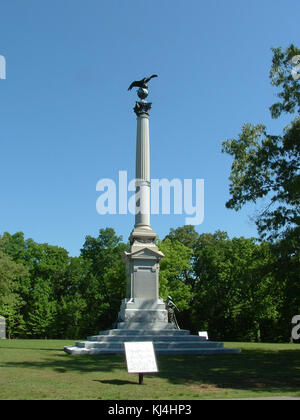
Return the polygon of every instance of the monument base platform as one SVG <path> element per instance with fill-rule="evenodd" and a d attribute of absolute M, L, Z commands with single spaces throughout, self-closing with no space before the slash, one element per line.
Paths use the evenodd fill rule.
<path fill-rule="evenodd" d="M 139 329 L 131 324 L 130 328 L 127 329 L 128 325 L 121 328 L 102 331 L 97 335 L 88 337 L 86 341 L 77 341 L 74 346 L 68 346 L 64 347 L 64 351 L 72 355 L 85 355 L 116 354 L 124 354 L 124 342 L 134 342 L 149 341 L 153 342 L 154 347 L 156 354 L 176 355 L 193 354 L 236 354 L 241 353 L 241 349 L 225 348 L 223 343 L 220 342 L 208 341 L 199 336 L 193 335 L 187 330 L 175 330 L 172 324 L 166 324 L 165 329 L 161 330 L 155 325 L 148 325 L 149 329 L 145 329 L 144 323 L 143 328 Z"/>

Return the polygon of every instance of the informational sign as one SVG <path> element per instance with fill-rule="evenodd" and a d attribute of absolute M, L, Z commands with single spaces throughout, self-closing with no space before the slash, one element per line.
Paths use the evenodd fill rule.
<path fill-rule="evenodd" d="M 198 334 L 199 336 L 206 339 L 207 341 L 208 339 L 208 335 L 207 331 L 199 331 Z"/>
<path fill-rule="evenodd" d="M 154 349 L 153 342 L 124 342 L 126 359 L 128 373 L 154 373 L 158 372 L 155 354 Z"/>

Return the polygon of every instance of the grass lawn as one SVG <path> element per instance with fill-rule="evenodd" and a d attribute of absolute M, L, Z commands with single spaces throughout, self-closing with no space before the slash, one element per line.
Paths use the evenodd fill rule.
<path fill-rule="evenodd" d="M 170 400 L 260 397 L 271 396 L 300 396 L 300 344 L 292 344 L 225 343 L 226 347 L 242 348 L 242 354 L 236 355 L 157 356 L 159 373 L 155 375 L 145 375 L 143 385 L 138 385 L 138 375 L 127 374 L 125 356 L 121 355 L 81 356 L 71 356 L 63 352 L 64 345 L 74 345 L 74 340 L 0 340 L 0 399 L 87 399 L 120 400 Z"/>

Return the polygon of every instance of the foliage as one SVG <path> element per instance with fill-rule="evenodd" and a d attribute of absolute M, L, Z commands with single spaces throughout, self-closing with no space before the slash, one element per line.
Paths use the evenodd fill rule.
<path fill-rule="evenodd" d="M 125 285 L 124 265 L 121 261 L 121 255 L 126 246 L 120 242 L 121 238 L 115 236 L 113 229 L 100 230 L 98 238 L 87 237 L 80 257 L 70 257 L 65 249 L 47 244 L 39 244 L 31 239 L 24 240 L 22 231 L 12 235 L 6 232 L 0 237 L 0 248 L 1 254 L 0 263 L 1 289 L 1 300 L 0 313 L 8 318 L 9 331 L 14 336 L 30 336 L 34 338 L 44 337 L 78 337 L 88 333 L 93 333 L 100 328 L 109 326 L 115 319 Z M 15 281 L 16 274 L 23 279 Z M 18 322 L 18 328 L 12 327 Z M 23 277 L 27 282 L 25 288 Z M 19 318 L 15 314 L 16 310 Z"/>
<path fill-rule="evenodd" d="M 11 336 L 15 333 L 21 333 L 24 328 L 24 321 L 22 313 L 22 309 L 25 304 L 24 300 L 22 298 L 24 291 L 28 289 L 28 272 L 25 267 L 13 261 L 12 258 L 4 254 L 0 249 L 0 314 L 6 318 L 6 326 L 9 336 Z"/>
<path fill-rule="evenodd" d="M 231 139 L 223 143 L 223 151 L 234 157 L 230 177 L 230 189 L 231 199 L 226 203 L 226 207 L 238 210 L 246 203 L 251 201 L 255 203 L 259 199 L 265 197 L 269 200 L 265 208 L 255 217 L 259 233 L 264 237 L 268 234 L 268 239 L 276 239 L 293 229 L 298 229 L 300 218 L 300 127 L 300 119 L 296 119 L 286 128 L 284 136 L 271 136 L 266 133 L 266 127 L 262 125 L 255 125 L 245 124 L 237 140 Z"/>
<path fill-rule="evenodd" d="M 163 260 L 161 261 L 159 282 L 160 286 L 160 295 L 164 300 L 169 296 L 171 296 L 179 310 L 184 310 L 189 308 L 192 297 L 191 289 L 190 285 L 185 282 L 184 272 L 191 269 L 191 262 L 192 250 L 187 247 L 183 244 L 177 241 L 172 241 L 168 238 L 166 238 L 159 243 L 159 249 L 163 252 L 164 256 Z"/>
<path fill-rule="evenodd" d="M 122 237 L 118 237 L 113 229 L 108 228 L 100 230 L 97 238 L 87 236 L 81 252 L 81 256 L 90 263 L 91 273 L 85 292 L 87 299 L 87 307 L 95 322 L 90 322 L 90 328 L 97 329 L 100 327 L 104 329 L 110 326 L 116 321 L 121 299 L 125 297 L 126 283 L 125 266 L 122 260 L 122 256 L 127 247 L 122 241 Z"/>
<path fill-rule="evenodd" d="M 281 314 L 277 323 L 278 330 L 287 329 L 293 315 L 299 313 L 300 307 L 300 295 L 299 291 L 300 275 L 300 118 L 297 114 L 281 135 L 268 135 L 266 126 L 261 124 L 255 125 L 247 124 L 243 125 L 242 130 L 237 139 L 229 139 L 223 143 L 223 152 L 230 154 L 234 159 L 231 170 L 230 178 L 230 200 L 225 204 L 229 208 L 238 210 L 248 202 L 256 202 L 263 199 L 266 204 L 256 217 L 256 223 L 261 238 L 272 242 L 272 250 L 275 260 L 272 267 L 272 272 L 277 280 L 277 289 L 283 291 L 280 295 L 281 308 L 278 310 Z M 280 89 L 278 95 L 279 101 L 270 107 L 272 118 L 279 118 L 283 113 L 300 114 L 300 84 L 299 79 L 293 77 L 291 59 L 300 54 L 300 50 L 291 44 L 284 52 L 281 48 L 272 48 L 273 56 L 270 74 L 271 84 Z M 280 338 L 286 338 L 285 334 Z"/>
<path fill-rule="evenodd" d="M 278 118 L 283 112 L 290 113 L 298 112 L 300 115 L 300 85 L 299 80 L 293 76 L 294 65 L 292 61 L 293 57 L 300 55 L 300 49 L 291 44 L 284 52 L 281 47 L 277 48 L 272 48 L 273 53 L 272 64 L 270 75 L 271 83 L 273 86 L 283 88 L 277 95 L 281 100 L 270 107 L 271 114 L 273 118 Z"/>
<path fill-rule="evenodd" d="M 267 200 L 267 204 L 263 210 L 256 218 L 258 229 L 262 237 L 268 235 L 268 239 L 273 240 L 284 237 L 292 231 L 296 232 L 299 239 L 300 213 L 300 120 L 297 116 L 284 130 L 283 135 L 269 135 L 265 126 L 261 124 L 256 125 L 244 124 L 242 130 L 237 139 L 230 139 L 223 142 L 223 152 L 230 154 L 234 159 L 231 170 L 230 179 L 230 189 L 231 199 L 225 204 L 229 208 L 238 210 L 246 203 L 251 201 L 255 203 L 264 196 Z M 273 117 L 278 118 L 282 112 L 294 113 L 297 107 L 300 112 L 300 83 L 292 77 L 290 61 L 294 55 L 300 54 L 300 50 L 292 45 L 283 53 L 281 48 L 273 49 L 273 63 L 270 74 L 272 84 L 282 89 L 278 96 L 283 100 L 272 105 L 270 109 Z"/>
<path fill-rule="evenodd" d="M 181 327 L 195 331 L 207 329 L 212 339 L 230 340 L 265 341 L 288 340 L 291 327 L 284 322 L 290 315 L 287 305 L 295 306 L 297 302 L 294 278 L 297 274 L 299 262 L 296 256 L 291 270 L 290 247 L 292 241 L 286 242 L 286 247 L 280 246 L 281 257 L 279 265 L 273 246 L 267 242 L 258 242 L 254 239 L 236 238 L 230 239 L 226 232 L 217 231 L 213 234 L 198 234 L 194 227 L 184 226 L 171 231 L 158 245 L 165 256 L 161 261 L 160 272 L 160 295 L 164 300 L 170 295 L 180 311 L 176 316 Z M 78 338 L 93 334 L 102 329 L 110 328 L 116 319 L 121 300 L 125 295 L 125 266 L 121 258 L 127 247 L 112 229 L 101 229 L 97 237 L 87 236 L 79 257 L 70 257 L 65 249 L 46 244 L 39 244 L 31 239 L 24 240 L 22 232 L 12 235 L 5 233 L 0 240 L 0 313 L 8 318 L 10 337 L 55 338 Z M 286 262 L 290 268 L 289 274 L 284 271 Z"/>
<path fill-rule="evenodd" d="M 171 228 L 169 233 L 166 237 L 165 239 L 168 239 L 172 241 L 177 241 L 181 243 L 187 247 L 193 250 L 195 246 L 197 243 L 199 236 L 195 229 L 195 225 L 184 225 L 186 226 L 179 227 L 175 229 Z"/>
<path fill-rule="evenodd" d="M 274 290 L 274 278 L 270 270 L 272 259 L 271 249 L 267 243 L 257 244 L 254 239 L 237 238 L 229 239 L 223 232 L 217 232 L 212 235 L 201 235 L 195 257 L 195 271 L 199 280 L 197 286 L 195 304 L 193 308 L 193 318 L 195 323 L 204 323 L 210 332 L 210 336 L 216 339 L 227 339 L 254 341 L 260 341 L 265 320 L 271 321 L 277 319 L 277 296 Z"/>

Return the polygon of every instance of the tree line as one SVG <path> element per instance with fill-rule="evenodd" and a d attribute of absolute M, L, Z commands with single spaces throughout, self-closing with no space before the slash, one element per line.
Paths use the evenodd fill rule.
<path fill-rule="evenodd" d="M 160 296 L 165 299 L 168 295 L 172 297 L 180 311 L 177 315 L 180 326 L 192 331 L 207 330 L 211 339 L 220 340 L 265 341 L 289 341 L 292 317 L 300 312 L 300 82 L 293 72 L 293 64 L 300 53 L 297 47 L 290 45 L 287 49 L 274 48 L 270 76 L 271 84 L 279 89 L 277 102 L 270 107 L 271 118 L 279 118 L 283 113 L 293 116 L 289 124 L 280 135 L 270 134 L 264 124 L 244 124 L 237 138 L 224 140 L 222 151 L 233 157 L 229 186 L 230 198 L 225 206 L 237 211 L 248 202 L 258 203 L 263 198 L 264 208 L 254 216 L 260 238 L 230 238 L 226 232 L 205 233 L 199 234 L 192 225 L 170 230 L 169 234 L 157 244 L 165 256 L 160 267 Z M 116 319 L 121 300 L 125 295 L 126 275 L 121 256 L 128 247 L 112 228 L 100 229 L 97 237 L 87 236 L 78 257 L 70 257 L 66 249 L 46 244 L 38 244 L 32 239 L 25 240 L 22 232 L 11 234 L 5 232 L 0 238 L 0 314 L 6 317 L 9 337 L 56 338 L 82 338 L 112 326 Z"/>
<path fill-rule="evenodd" d="M 299 295 L 296 291 L 292 273 L 280 268 L 284 261 L 279 261 L 276 247 L 267 241 L 260 242 L 253 238 L 229 238 L 226 232 L 217 231 L 213 234 L 198 234 L 193 226 L 184 226 L 172 230 L 164 239 L 158 242 L 158 247 L 165 255 L 160 268 L 160 296 L 165 299 L 170 295 L 179 309 L 177 316 L 181 328 L 189 329 L 193 332 L 208 330 L 211 339 L 243 341 L 289 341 L 292 316 L 296 314 L 299 307 Z M 83 338 L 111 327 L 116 320 L 121 300 L 125 295 L 126 282 L 125 269 L 121 256 L 128 247 L 112 228 L 100 229 L 98 237 L 87 236 L 79 257 L 71 257 L 64 248 L 47 244 L 40 244 L 31 239 L 24 239 L 24 234 L 19 232 L 12 235 L 6 232 L 0 238 L 0 314 L 6 317 L 8 335 L 13 338 Z"/>

